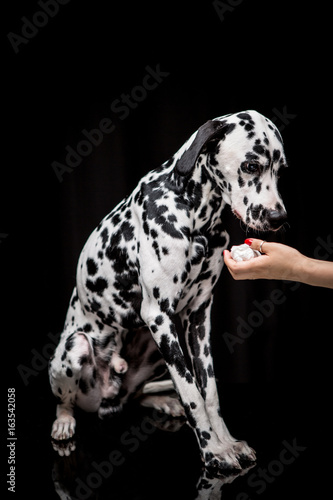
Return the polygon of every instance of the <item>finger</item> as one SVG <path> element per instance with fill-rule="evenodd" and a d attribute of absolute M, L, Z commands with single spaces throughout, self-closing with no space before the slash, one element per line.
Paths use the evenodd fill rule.
<path fill-rule="evenodd" d="M 237 264 L 231 256 L 231 252 L 229 250 L 225 250 L 223 253 L 224 261 L 228 269 L 232 276 L 234 276 L 233 271 L 235 264 Z"/>
<path fill-rule="evenodd" d="M 223 254 L 225 263 L 230 273 L 234 279 L 248 279 L 249 270 L 251 273 L 251 268 L 253 260 L 248 261 L 236 262 L 231 256 L 231 252 L 227 250 L 225 250 Z"/>
<path fill-rule="evenodd" d="M 265 246 L 270 244 L 267 242 L 261 239 L 257 239 L 253 238 L 251 239 L 247 239 L 246 242 L 248 245 L 250 241 L 251 242 L 250 247 L 254 250 L 261 251 L 261 253 L 266 253 L 267 246 Z M 262 242 L 264 241 L 264 243 Z"/>
<path fill-rule="evenodd" d="M 223 253 L 224 261 L 229 270 L 232 271 L 236 266 L 237 262 L 232 258 L 231 253 L 229 250 L 225 250 Z"/>
<path fill-rule="evenodd" d="M 229 250 L 224 250 L 223 255 L 225 264 L 226 264 L 228 267 L 231 262 L 232 264 L 233 259 L 231 258 L 231 254 Z"/>

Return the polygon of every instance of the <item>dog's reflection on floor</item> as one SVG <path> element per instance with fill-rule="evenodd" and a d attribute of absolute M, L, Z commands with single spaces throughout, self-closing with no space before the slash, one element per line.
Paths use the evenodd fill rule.
<path fill-rule="evenodd" d="M 232 474 L 224 476 L 217 478 L 213 477 L 210 473 L 205 470 L 203 470 L 200 476 L 199 480 L 197 484 L 197 496 L 194 500 L 220 500 L 222 497 L 222 490 L 224 485 L 232 483 L 236 478 L 243 476 L 248 473 L 249 470 L 256 466 L 253 462 L 248 468 L 245 468 L 237 473 Z"/>
<path fill-rule="evenodd" d="M 158 498 L 167 498 L 166 491 L 171 488 L 173 482 L 175 487 L 173 498 L 179 498 L 201 500 L 221 500 L 223 486 L 246 474 L 252 467 L 216 478 L 206 470 L 201 470 L 200 459 L 189 445 L 192 441 L 192 434 L 188 433 L 185 419 L 165 419 L 164 414 L 160 420 L 155 416 L 144 415 L 125 425 L 115 438 L 114 428 L 103 436 L 99 432 L 94 439 L 92 430 L 81 434 L 75 439 L 64 441 L 52 441 L 55 456 L 52 474 L 55 490 L 62 500 L 83 500 L 108 498 L 111 490 L 113 499 L 125 500 L 153 498 L 147 491 L 153 492 L 153 483 L 158 484 Z M 175 456 L 168 450 L 170 470 L 165 471 L 166 450 L 159 446 L 160 438 L 165 445 L 171 438 L 170 433 L 176 433 L 182 443 L 183 462 L 178 449 Z M 182 484 L 185 494 L 176 495 L 182 475 L 182 466 L 185 459 L 185 448 L 187 453 Z M 156 467 L 160 476 L 156 478 Z M 158 434 L 156 430 L 165 431 Z"/>

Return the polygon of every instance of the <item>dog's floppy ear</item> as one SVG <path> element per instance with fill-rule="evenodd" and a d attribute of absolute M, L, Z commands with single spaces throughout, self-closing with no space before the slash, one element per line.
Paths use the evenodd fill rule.
<path fill-rule="evenodd" d="M 227 123 L 218 121 L 209 120 L 205 123 L 199 128 L 195 137 L 192 143 L 186 151 L 182 155 L 177 161 L 175 167 L 177 171 L 180 175 L 184 176 L 189 174 L 193 168 L 198 157 L 202 149 L 207 143 L 219 135 L 220 139 L 222 136 L 221 132 L 227 128 Z"/>

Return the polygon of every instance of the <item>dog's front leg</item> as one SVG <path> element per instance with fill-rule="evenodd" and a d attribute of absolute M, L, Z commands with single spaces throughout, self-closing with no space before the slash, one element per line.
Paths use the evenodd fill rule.
<path fill-rule="evenodd" d="M 214 366 L 210 340 L 212 295 L 204 302 L 199 303 L 196 300 L 187 311 L 181 314 L 182 321 L 185 328 L 185 335 L 189 354 L 191 358 L 193 370 L 198 387 L 205 403 L 205 408 L 211 424 L 219 439 L 227 448 L 232 449 L 238 459 L 253 462 L 255 459 L 255 453 L 253 449 L 248 446 L 246 442 L 237 440 L 232 437 L 222 417 L 221 412 L 214 370 Z"/>
<path fill-rule="evenodd" d="M 58 404 L 57 407 L 56 414 L 57 418 L 53 424 L 52 431 L 51 435 L 53 439 L 58 440 L 64 440 L 72 438 L 74 434 L 76 424 L 74 416 L 74 406 L 70 404 Z"/>
<path fill-rule="evenodd" d="M 166 311 L 166 298 L 165 301 L 160 301 L 148 300 L 143 302 L 141 312 L 142 317 L 148 326 L 157 345 L 165 360 L 171 376 L 181 400 L 189 423 L 194 430 L 199 443 L 203 459 L 207 467 L 212 468 L 212 470 L 220 471 L 226 469 L 240 469 L 239 463 L 233 450 L 220 441 L 212 426 L 205 408 L 205 402 L 197 386 L 194 378 L 186 365 L 185 358 L 178 339 L 175 325 L 173 319 L 173 312 L 170 308 Z"/>
<path fill-rule="evenodd" d="M 227 444 L 233 440 L 221 416 L 219 401 L 214 370 L 214 365 L 211 350 L 210 333 L 211 325 L 210 314 L 211 316 L 212 296 L 205 301 L 199 304 L 196 300 L 186 311 L 181 312 L 181 318 L 185 331 L 185 338 L 192 365 L 194 375 L 201 394 L 205 402 L 205 407 L 213 428 L 221 441 Z"/>

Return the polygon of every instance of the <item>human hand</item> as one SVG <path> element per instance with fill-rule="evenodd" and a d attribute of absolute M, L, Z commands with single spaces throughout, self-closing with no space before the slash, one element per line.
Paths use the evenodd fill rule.
<path fill-rule="evenodd" d="M 262 250 L 262 255 L 249 261 L 237 262 L 231 258 L 230 251 L 224 250 L 224 260 L 231 274 L 235 280 L 254 279 L 273 279 L 298 280 L 298 270 L 305 258 L 302 254 L 293 248 L 279 243 L 264 242 L 260 248 L 262 240 L 256 239 L 248 239 L 244 241 L 254 250 Z"/>

